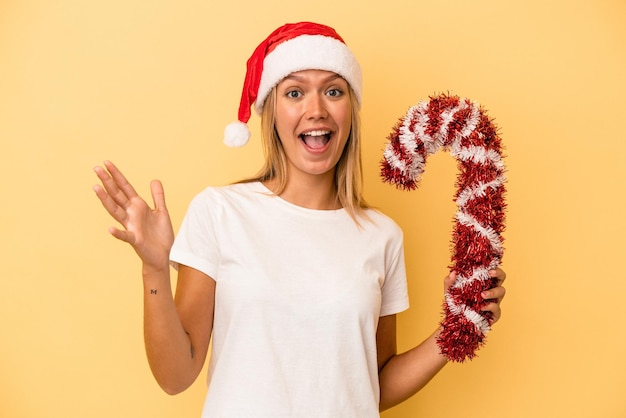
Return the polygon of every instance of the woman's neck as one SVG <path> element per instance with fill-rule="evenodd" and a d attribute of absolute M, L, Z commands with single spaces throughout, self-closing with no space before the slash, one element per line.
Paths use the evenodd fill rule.
<path fill-rule="evenodd" d="M 333 210 L 340 209 L 341 205 L 337 198 L 337 192 L 334 179 L 334 173 L 325 173 L 327 174 L 316 176 L 299 176 L 302 178 L 297 178 L 297 176 L 288 176 L 286 185 L 284 190 L 278 194 L 284 200 L 295 205 L 310 209 L 323 210 Z M 271 191 L 276 192 L 278 188 L 278 183 L 277 179 L 271 179 L 262 183 Z"/>

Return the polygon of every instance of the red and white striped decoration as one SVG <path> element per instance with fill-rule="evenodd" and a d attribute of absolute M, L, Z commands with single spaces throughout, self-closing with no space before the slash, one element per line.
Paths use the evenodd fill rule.
<path fill-rule="evenodd" d="M 458 362 L 474 358 L 476 350 L 483 344 L 491 322 L 490 313 L 480 311 L 488 301 L 482 299 L 481 292 L 494 286 L 495 282 L 488 272 L 499 265 L 503 256 L 502 233 L 504 229 L 505 189 L 505 169 L 501 152 L 501 142 L 495 126 L 479 105 L 465 98 L 442 94 L 410 108 L 405 116 L 397 123 L 389 137 L 381 167 L 382 179 L 403 189 L 412 190 L 416 188 L 424 171 L 427 157 L 442 148 L 448 150 L 458 163 L 457 190 L 454 198 L 458 207 L 453 234 L 453 252 L 451 269 L 457 273 L 456 281 L 445 296 L 442 330 L 438 338 L 438 344 L 442 353 L 450 360 Z"/>

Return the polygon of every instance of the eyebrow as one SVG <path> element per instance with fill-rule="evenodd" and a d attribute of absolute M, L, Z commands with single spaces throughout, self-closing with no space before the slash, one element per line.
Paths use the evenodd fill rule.
<path fill-rule="evenodd" d="M 303 82 L 305 81 L 305 78 L 301 76 L 291 73 L 284 78 L 284 80 L 287 79 Z M 325 78 L 323 82 L 328 82 L 334 80 L 338 78 L 342 78 L 342 76 L 336 73 L 333 73 Z"/>

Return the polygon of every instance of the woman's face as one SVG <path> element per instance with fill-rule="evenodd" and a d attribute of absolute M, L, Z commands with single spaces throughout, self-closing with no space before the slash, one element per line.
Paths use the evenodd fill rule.
<path fill-rule="evenodd" d="M 351 106 L 348 83 L 340 76 L 335 73 L 321 70 L 306 70 L 292 73 L 278 84 L 276 93 L 275 127 L 288 159 L 290 177 L 305 175 L 309 176 L 334 175 L 334 169 L 342 154 L 351 129 Z"/>

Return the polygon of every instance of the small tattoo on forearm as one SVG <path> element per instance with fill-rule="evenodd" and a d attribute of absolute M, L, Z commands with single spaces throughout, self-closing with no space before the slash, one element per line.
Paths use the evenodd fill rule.
<path fill-rule="evenodd" d="M 157 292 L 157 289 L 150 289 L 150 294 L 155 294 L 156 296 Z"/>

